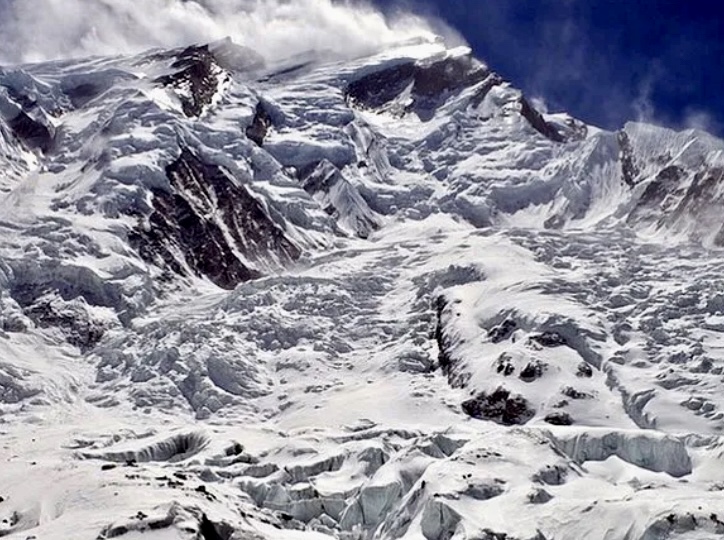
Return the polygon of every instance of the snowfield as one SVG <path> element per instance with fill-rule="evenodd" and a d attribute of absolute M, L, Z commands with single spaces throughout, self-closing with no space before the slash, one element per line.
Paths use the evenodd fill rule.
<path fill-rule="evenodd" d="M 10 539 L 237 540 L 691 540 L 724 537 L 724 181 L 724 142 L 700 131 L 679 132 L 633 122 L 612 134 L 562 114 L 541 115 L 520 92 L 462 47 L 451 49 L 433 38 L 400 43 L 379 54 L 343 62 L 308 55 L 272 65 L 228 40 L 176 50 L 1 68 L 0 80 L 0 536 Z"/>

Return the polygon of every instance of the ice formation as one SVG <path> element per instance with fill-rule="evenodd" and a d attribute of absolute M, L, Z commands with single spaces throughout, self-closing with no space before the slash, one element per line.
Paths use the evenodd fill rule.
<path fill-rule="evenodd" d="M 524 95 L 465 49 L 418 37 L 348 58 L 309 54 L 281 64 L 228 40 L 126 55 L 22 65 L 0 70 L 0 536 L 16 539 L 205 539 L 648 540 L 710 538 L 724 536 L 722 448 L 724 347 L 722 141 L 700 131 L 677 132 L 638 123 L 608 133 L 563 114 L 539 114 Z"/>

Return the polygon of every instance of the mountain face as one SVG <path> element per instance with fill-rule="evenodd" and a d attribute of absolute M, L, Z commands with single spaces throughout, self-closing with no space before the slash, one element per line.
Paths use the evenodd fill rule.
<path fill-rule="evenodd" d="M 679 132 L 632 122 L 618 132 L 603 131 L 564 114 L 540 114 L 522 94 L 464 48 L 448 49 L 441 41 L 408 41 L 376 55 L 343 63 L 300 57 L 270 66 L 253 52 L 227 41 L 132 56 L 68 61 L 0 68 L 0 537 L 45 539 L 496 540 L 692 540 L 724 536 L 722 447 L 724 347 L 724 142 L 700 131 Z"/>

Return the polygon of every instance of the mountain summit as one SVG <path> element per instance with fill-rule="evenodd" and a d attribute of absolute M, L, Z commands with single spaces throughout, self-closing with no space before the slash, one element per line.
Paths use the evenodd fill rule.
<path fill-rule="evenodd" d="M 448 48 L 442 40 L 421 38 L 392 45 L 381 53 L 346 61 L 316 52 L 273 62 L 229 40 L 134 55 L 59 61 L 0 68 L 0 537 L 45 539 L 496 540 L 688 540 L 724 536 L 721 453 L 724 418 L 722 334 L 724 330 L 724 142 L 701 131 L 676 131 L 632 122 L 616 133 L 598 129 L 565 114 L 546 114 L 465 47 Z"/>

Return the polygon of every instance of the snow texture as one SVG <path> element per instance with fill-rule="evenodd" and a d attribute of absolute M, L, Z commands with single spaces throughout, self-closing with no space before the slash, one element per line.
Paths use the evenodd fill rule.
<path fill-rule="evenodd" d="M 724 142 L 700 131 L 677 132 L 638 123 L 609 133 L 562 114 L 544 114 L 465 47 L 448 48 L 440 38 L 419 37 L 400 43 L 383 40 L 343 57 L 311 53 L 283 62 L 226 40 L 141 53 L 21 65 L 0 72 L 0 536 L 21 539 L 477 540 L 691 540 L 724 536 L 724 473 L 721 466 L 724 422 L 724 258 Z"/>

